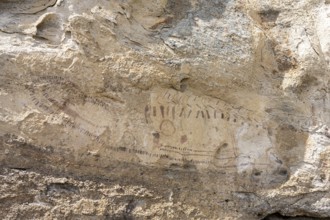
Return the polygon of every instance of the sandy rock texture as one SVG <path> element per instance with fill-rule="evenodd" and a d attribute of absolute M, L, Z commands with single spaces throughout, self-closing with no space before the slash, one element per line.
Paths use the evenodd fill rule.
<path fill-rule="evenodd" d="M 278 219 L 290 217 L 294 219 L 328 219 L 330 215 L 330 0 L 75 0 L 0 0 L 0 219 L 7 219 Z"/>

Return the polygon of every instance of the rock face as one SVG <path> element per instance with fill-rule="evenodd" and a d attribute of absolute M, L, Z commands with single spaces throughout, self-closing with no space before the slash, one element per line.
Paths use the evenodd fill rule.
<path fill-rule="evenodd" d="M 277 219 L 298 216 L 325 218 L 330 216 L 330 0 L 208 0 L 94 0 L 0 0 L 0 219 L 245 219 Z"/>

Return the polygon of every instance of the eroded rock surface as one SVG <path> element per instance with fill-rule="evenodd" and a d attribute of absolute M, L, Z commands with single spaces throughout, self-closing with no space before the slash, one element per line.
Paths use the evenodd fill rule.
<path fill-rule="evenodd" d="M 282 1 L 240 0 L 181 1 L 167 0 L 152 1 L 148 0 L 83 0 L 40 0 L 32 1 L 0 0 L 0 219 L 264 219 L 300 216 L 322 218 L 330 217 L 330 93 L 330 2 L 323 0 Z"/>

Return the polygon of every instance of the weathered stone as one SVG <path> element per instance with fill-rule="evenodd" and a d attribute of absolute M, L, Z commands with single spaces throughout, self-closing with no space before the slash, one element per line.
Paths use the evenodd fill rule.
<path fill-rule="evenodd" d="M 0 219 L 91 219 L 276 219 L 288 216 L 301 216 L 323 218 L 330 217 L 329 165 L 330 161 L 330 74 L 330 3 L 323 0 L 280 1 L 242 0 L 179 1 L 169 0 L 154 1 L 88 0 L 42 0 L 34 1 L 0 0 L 0 214 Z"/>

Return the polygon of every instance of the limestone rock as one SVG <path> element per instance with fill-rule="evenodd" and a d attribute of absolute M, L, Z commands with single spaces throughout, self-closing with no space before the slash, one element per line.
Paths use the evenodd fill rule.
<path fill-rule="evenodd" d="M 0 219 L 7 219 L 220 219 L 272 219 L 299 216 L 323 218 L 330 218 L 330 73 L 330 4 L 328 0 L 275 1 L 271 0 L 211 0 L 207 1 L 141 0 L 83 0 L 0 0 Z"/>

